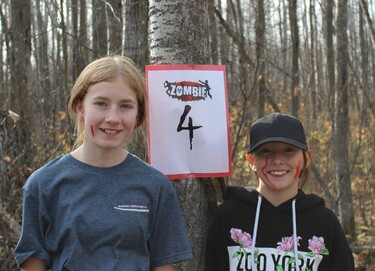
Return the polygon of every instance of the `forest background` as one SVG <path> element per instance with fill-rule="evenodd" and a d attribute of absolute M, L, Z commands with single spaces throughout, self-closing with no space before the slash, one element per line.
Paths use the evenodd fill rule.
<path fill-rule="evenodd" d="M 357 270 L 375 270 L 375 191 L 374 180 L 375 140 L 374 135 L 375 113 L 375 27 L 373 23 L 375 3 L 371 0 L 272 0 L 199 0 L 193 1 L 149 0 L 0 0 L 0 270 L 16 270 L 12 252 L 19 237 L 22 212 L 22 185 L 32 172 L 51 159 L 70 151 L 74 138 L 74 128 L 66 112 L 66 106 L 70 90 L 77 76 L 86 64 L 99 57 L 107 55 L 122 54 L 131 58 L 142 71 L 147 64 L 226 64 L 233 170 L 233 176 L 226 178 L 189 179 L 173 181 L 186 218 L 189 234 L 193 247 L 194 259 L 188 263 L 177 266 L 178 270 L 202 270 L 204 239 L 214 209 L 221 200 L 226 185 L 254 185 L 245 157 L 248 144 L 248 127 L 257 117 L 273 111 L 280 111 L 298 116 L 304 123 L 310 147 L 315 155 L 306 192 L 313 191 L 326 199 L 326 205 L 334 210 L 343 226 L 354 252 Z M 128 145 L 128 149 L 147 161 L 146 127 L 141 127 Z"/>

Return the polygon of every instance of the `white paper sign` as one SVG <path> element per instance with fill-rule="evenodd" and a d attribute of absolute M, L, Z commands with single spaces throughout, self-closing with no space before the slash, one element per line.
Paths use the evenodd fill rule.
<path fill-rule="evenodd" d="M 147 65 L 146 70 L 146 79 L 149 98 L 148 123 L 149 163 L 162 172 L 170 179 L 200 177 L 215 177 L 228 176 L 232 173 L 230 153 L 230 138 L 225 66 L 221 65 Z"/>

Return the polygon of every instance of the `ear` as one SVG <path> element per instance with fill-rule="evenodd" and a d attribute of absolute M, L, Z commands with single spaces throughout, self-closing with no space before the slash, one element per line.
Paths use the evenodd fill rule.
<path fill-rule="evenodd" d="M 309 150 L 307 150 L 306 153 L 306 168 L 308 168 L 312 160 L 312 152 Z"/>
<path fill-rule="evenodd" d="M 77 100 L 74 105 L 74 109 L 78 120 L 83 120 L 84 116 L 84 114 L 83 105 L 81 100 Z"/>
<path fill-rule="evenodd" d="M 254 162 L 254 158 L 253 155 L 252 155 L 248 153 L 247 155 L 246 153 L 246 158 L 249 164 L 251 169 L 255 172 L 257 172 L 257 169 Z"/>

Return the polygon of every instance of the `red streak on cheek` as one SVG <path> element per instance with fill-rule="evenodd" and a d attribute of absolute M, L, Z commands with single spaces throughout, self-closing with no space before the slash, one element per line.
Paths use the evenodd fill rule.
<path fill-rule="evenodd" d="M 91 132 L 93 137 L 94 137 L 94 129 L 93 125 L 90 125 Z"/>
<path fill-rule="evenodd" d="M 270 180 L 267 175 L 265 171 L 265 169 L 268 165 L 269 162 L 268 159 L 266 159 L 265 164 L 262 168 L 262 174 L 267 182 L 268 186 L 270 186 L 272 188 L 276 188 L 276 187 Z"/>
<path fill-rule="evenodd" d="M 298 178 L 299 178 L 301 171 L 301 161 L 299 161 L 296 169 L 296 173 L 294 177 L 295 179 Z"/>
<path fill-rule="evenodd" d="M 266 159 L 264 166 L 263 166 L 261 171 L 262 171 L 263 176 L 265 177 L 268 182 L 269 180 L 269 179 L 264 170 L 265 170 L 265 169 L 268 165 L 268 159 Z"/>

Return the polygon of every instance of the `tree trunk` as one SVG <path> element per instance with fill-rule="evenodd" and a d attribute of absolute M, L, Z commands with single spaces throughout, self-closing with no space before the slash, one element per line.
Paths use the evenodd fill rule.
<path fill-rule="evenodd" d="M 337 77 L 335 93 L 335 110 L 334 129 L 333 133 L 334 151 L 335 180 L 337 184 L 339 196 L 339 214 L 341 222 L 345 232 L 353 238 L 355 237 L 355 231 L 353 205 L 351 186 L 349 159 L 349 135 L 348 94 L 348 66 L 349 56 L 348 52 L 347 17 L 347 0 L 338 0 L 336 28 L 337 37 L 336 58 L 337 68 L 336 73 Z"/>
<path fill-rule="evenodd" d="M 265 83 L 266 83 L 264 68 L 265 66 L 265 37 L 264 39 L 265 31 L 265 17 L 264 4 L 264 0 L 257 0 L 257 10 L 256 15 L 257 13 L 256 28 L 256 46 L 257 68 L 257 72 L 258 71 L 256 75 L 258 79 L 258 117 L 262 117 L 265 113 L 265 109 L 266 93 L 267 92 Z"/>
<path fill-rule="evenodd" d="M 38 116 L 37 120 L 39 129 L 43 131 L 47 131 L 50 126 L 51 116 L 53 114 L 49 114 L 49 109 L 51 113 L 54 106 L 54 100 L 50 94 L 51 88 L 49 71 L 48 44 L 48 37 L 47 24 L 44 20 L 45 17 L 42 15 L 40 2 L 35 0 L 35 10 L 36 16 L 34 16 L 35 21 L 34 26 L 34 42 L 36 45 L 36 52 L 35 59 L 37 67 L 37 86 L 35 91 L 36 101 L 35 100 L 37 111 Z M 37 143 L 37 144 L 41 146 L 45 146 L 48 140 L 45 132 Z"/>
<path fill-rule="evenodd" d="M 292 114 L 298 118 L 299 104 L 299 98 L 300 94 L 299 87 L 299 67 L 298 63 L 299 59 L 299 33 L 297 15 L 297 0 L 289 0 L 289 19 L 291 31 L 292 49 L 292 70 L 291 75 L 292 73 L 291 87 L 290 85 L 292 100 Z"/>
<path fill-rule="evenodd" d="M 208 31 L 207 12 L 204 0 L 192 1 L 175 1 L 171 0 L 155 1 L 150 1 L 150 23 L 149 27 L 150 49 L 150 59 L 152 64 L 181 64 L 198 63 L 203 64 L 208 63 L 209 59 L 208 52 L 208 38 L 206 34 Z M 213 210 L 216 206 L 216 199 L 214 185 L 214 180 L 208 179 L 180 179 L 173 182 L 175 188 L 185 217 L 189 236 L 193 251 L 193 259 L 177 265 L 177 270 L 191 270 L 198 271 L 203 270 L 204 264 L 205 239 L 210 222 L 211 222 Z"/>
<path fill-rule="evenodd" d="M 122 33 L 123 24 L 122 13 L 123 9 L 122 4 L 122 0 L 108 0 L 108 10 L 107 14 L 108 18 L 108 22 L 109 38 L 108 37 L 109 43 L 109 50 L 110 54 L 121 54 L 122 48 L 122 41 L 123 31 Z"/>
<path fill-rule="evenodd" d="M 106 5 L 104 1 L 100 0 L 93 0 L 92 3 L 93 7 L 92 9 L 93 15 L 92 17 L 96 19 L 92 21 L 92 29 L 93 35 L 92 37 L 94 56 L 96 58 L 102 57 L 107 55 L 108 48 L 107 27 Z"/>
<path fill-rule="evenodd" d="M 334 1 L 330 0 L 326 0 L 326 34 L 325 39 L 327 51 L 326 56 L 327 73 L 328 89 L 327 94 L 328 106 L 328 110 L 331 114 L 331 119 L 334 119 L 334 98 L 333 100 L 335 89 L 335 64 L 334 51 L 333 38 L 334 32 L 333 17 L 333 13 Z"/>
<path fill-rule="evenodd" d="M 13 27 L 11 36 L 12 40 L 12 52 L 11 71 L 12 89 L 10 99 L 10 109 L 19 115 L 20 124 L 19 128 L 15 129 L 15 134 L 18 143 L 17 147 L 14 151 L 14 154 L 20 156 L 19 162 L 20 170 L 31 163 L 32 146 L 31 137 L 31 119 L 29 105 L 29 80 L 28 76 L 31 65 L 30 61 L 31 57 L 31 7 L 30 0 L 14 0 L 11 2 L 12 20 Z"/>
<path fill-rule="evenodd" d="M 127 0 L 125 4 L 125 28 L 124 37 L 123 54 L 133 60 L 138 67 L 143 69 L 148 62 L 148 0 L 140 0 L 136 2 L 132 0 Z M 135 130 L 133 136 L 128 140 L 127 149 L 147 162 L 147 128 L 145 124 Z"/>
<path fill-rule="evenodd" d="M 149 20 L 148 13 L 148 0 L 140 0 L 134 3 L 134 0 L 126 0 L 125 7 L 125 19 L 126 17 L 125 25 L 123 55 L 127 56 L 135 61 L 138 66 L 143 68 L 147 64 L 149 63 L 148 36 L 148 24 Z"/>

